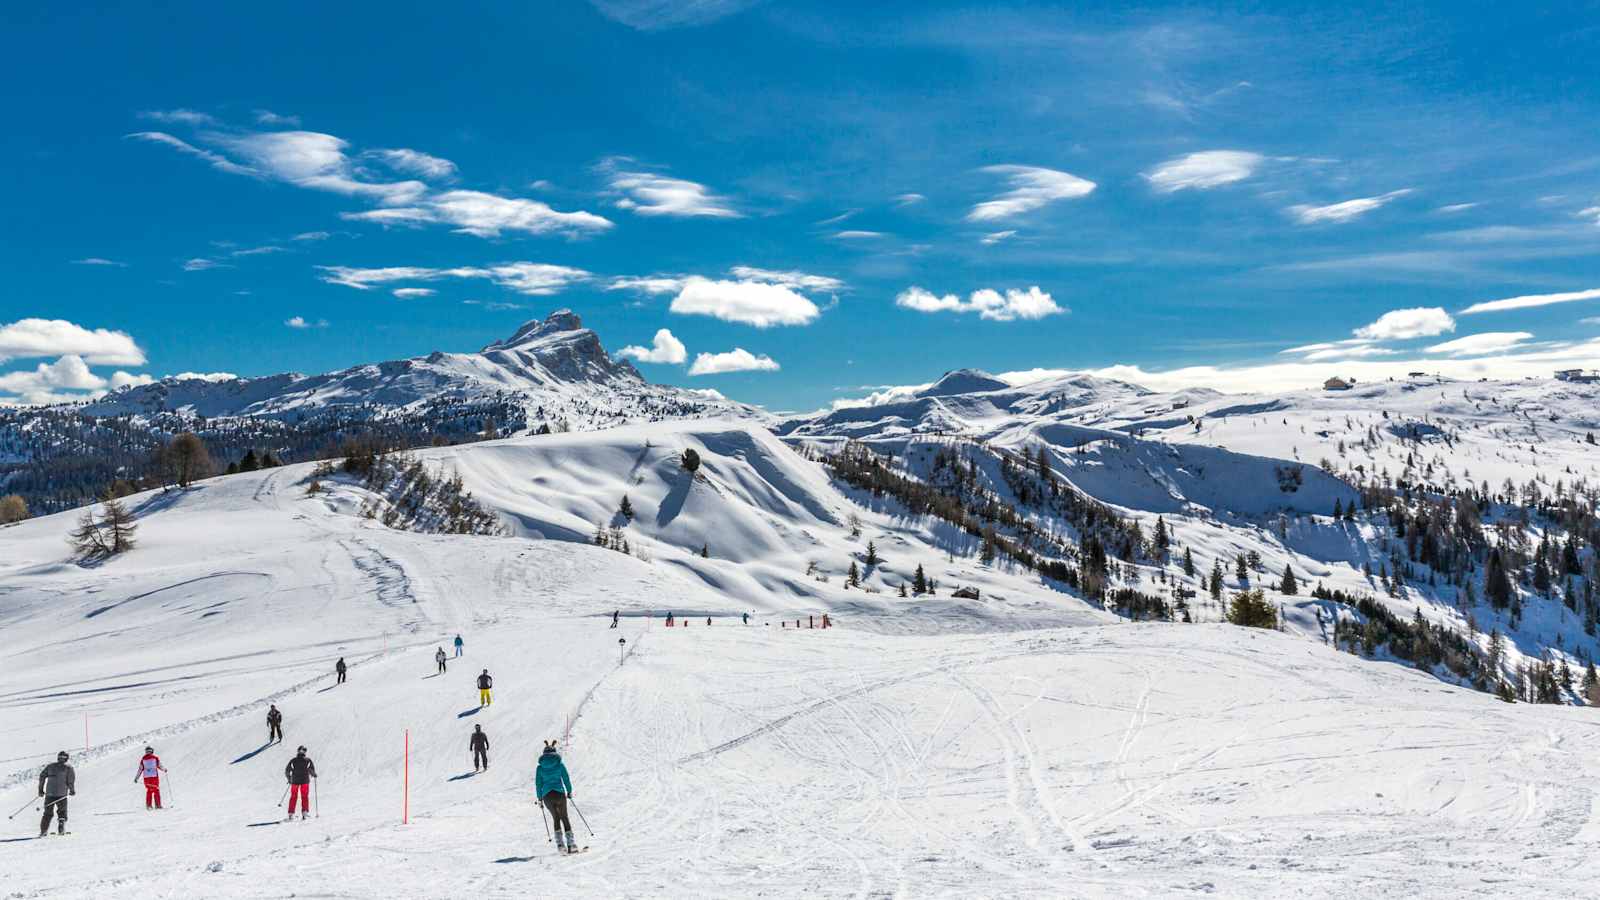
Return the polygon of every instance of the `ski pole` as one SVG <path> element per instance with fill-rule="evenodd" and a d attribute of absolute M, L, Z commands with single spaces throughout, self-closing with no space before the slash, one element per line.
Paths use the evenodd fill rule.
<path fill-rule="evenodd" d="M 175 792 L 171 778 L 170 772 L 166 772 L 166 783 L 167 798 L 168 802 L 166 806 L 171 807 L 175 806 Z"/>
<path fill-rule="evenodd" d="M 24 805 L 9 816 L 8 815 L 8 820 L 13 819 L 39 799 L 38 797 L 31 797 Z"/>
<path fill-rule="evenodd" d="M 546 817 L 542 802 L 535 801 L 540 810 L 541 821 L 547 833 L 547 844 L 552 840 L 550 833 L 550 825 Z"/>
<path fill-rule="evenodd" d="M 286 784 L 285 790 L 283 794 L 280 798 L 279 806 L 283 808 L 284 802 L 287 798 L 290 789 L 290 785 Z"/>
<path fill-rule="evenodd" d="M 313 778 L 312 781 L 313 792 L 316 802 L 316 809 L 313 816 L 320 819 L 320 804 L 319 779 Z"/>
<path fill-rule="evenodd" d="M 574 810 L 578 812 L 581 820 L 593 838 L 595 836 L 594 832 L 587 822 L 576 802 L 569 795 L 568 800 L 573 806 Z"/>

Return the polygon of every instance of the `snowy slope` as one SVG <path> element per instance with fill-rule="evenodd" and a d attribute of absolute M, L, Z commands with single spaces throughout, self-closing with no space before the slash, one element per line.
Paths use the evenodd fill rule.
<path fill-rule="evenodd" d="M 782 556 L 790 538 L 772 523 L 821 532 L 838 513 L 856 512 L 868 533 L 889 523 L 847 502 L 771 439 L 732 427 L 564 436 L 554 448 L 524 439 L 439 451 L 488 501 L 524 522 L 522 537 L 452 537 L 391 531 L 356 515 L 357 487 L 305 497 L 300 466 L 213 480 L 181 495 L 143 496 L 139 548 L 90 569 L 64 561 L 65 515 L 0 529 L 0 621 L 12 658 L 0 673 L 0 732 L 8 737 L 0 793 L 8 813 L 26 801 L 37 766 L 63 746 L 75 754 L 79 780 L 71 839 L 0 843 L 9 897 L 35 897 L 878 896 L 1456 896 L 1514 890 L 1522 897 L 1588 893 L 1587 863 L 1599 838 L 1587 710 L 1507 705 L 1394 666 L 1366 662 L 1292 636 L 1212 625 L 1086 625 L 1038 630 L 1023 596 L 955 634 L 947 611 L 905 602 L 897 613 L 921 624 L 897 634 L 822 593 L 805 601 L 838 617 L 831 631 L 784 629 L 752 598 L 719 589 L 681 555 L 674 526 L 738 515 L 752 543 L 723 551 Z M 540 739 L 564 738 L 591 853 L 571 860 L 553 857 L 528 794 Z M 576 542 L 530 539 L 533 531 L 584 523 L 621 482 L 631 484 L 649 561 Z M 302 741 L 318 761 L 320 819 L 275 825 L 283 762 Z M 661 449 L 704 448 L 703 476 L 670 523 L 650 526 L 675 483 L 640 438 Z M 145 814 L 132 767 L 147 741 L 164 757 L 174 809 Z M 480 722 L 491 735 L 492 770 L 471 777 L 466 735 Z M 468 656 L 433 678 L 432 650 L 459 631 Z M 669 631 L 643 612 L 671 607 L 718 614 Z M 486 665 L 497 677 L 496 704 L 478 712 L 470 678 Z M 267 701 L 284 710 L 288 742 L 262 748 Z M 406 729 L 410 732 L 410 825 L 401 825 Z M 352 664 L 350 683 L 333 688 L 330 664 L 341 654 Z M 32 808 L 8 825 L 16 837 L 30 835 Z M 753 606 L 760 612 L 747 628 L 731 614 Z"/>

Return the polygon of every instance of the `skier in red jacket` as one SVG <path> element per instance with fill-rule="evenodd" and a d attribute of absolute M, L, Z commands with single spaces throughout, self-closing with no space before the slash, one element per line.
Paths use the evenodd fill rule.
<path fill-rule="evenodd" d="M 144 755 L 139 762 L 139 767 L 134 779 L 136 783 L 142 778 L 146 791 L 145 801 L 147 810 L 162 808 L 159 773 L 167 771 L 162 764 L 152 747 L 146 746 Z"/>

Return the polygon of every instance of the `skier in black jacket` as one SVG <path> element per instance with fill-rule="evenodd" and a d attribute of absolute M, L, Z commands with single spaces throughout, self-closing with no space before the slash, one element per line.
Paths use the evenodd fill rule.
<path fill-rule="evenodd" d="M 492 677 L 489 674 L 487 669 L 483 669 L 482 673 L 477 679 L 477 683 L 480 693 L 480 708 L 492 704 L 491 690 L 493 683 Z"/>
<path fill-rule="evenodd" d="M 282 722 L 282 715 L 275 705 L 270 705 L 266 717 L 269 728 L 269 744 L 275 741 L 282 741 L 283 735 L 281 724 Z"/>
<path fill-rule="evenodd" d="M 302 819 L 308 818 L 310 810 L 310 783 L 317 775 L 313 762 L 307 755 L 306 747 L 300 746 L 295 757 L 291 759 L 285 768 L 285 775 L 289 785 L 289 795 L 288 818 L 292 819 L 296 811 L 296 800 L 299 800 Z"/>
<path fill-rule="evenodd" d="M 488 767 L 488 756 L 489 742 L 487 736 L 483 731 L 481 725 L 476 725 L 473 733 L 470 738 L 469 746 L 473 755 L 474 771 L 477 772 L 481 769 L 486 771 Z"/>
<path fill-rule="evenodd" d="M 337 678 L 336 684 L 343 684 L 346 680 L 346 673 L 347 667 L 344 660 L 341 656 L 337 661 L 335 666 Z"/>
<path fill-rule="evenodd" d="M 43 838 L 47 834 L 52 815 L 57 818 L 58 834 L 66 834 L 67 818 L 67 797 L 75 794 L 75 770 L 68 763 L 69 756 L 66 751 L 60 751 L 55 762 L 47 765 L 41 771 L 38 783 L 38 794 L 45 799 L 39 837 Z"/>

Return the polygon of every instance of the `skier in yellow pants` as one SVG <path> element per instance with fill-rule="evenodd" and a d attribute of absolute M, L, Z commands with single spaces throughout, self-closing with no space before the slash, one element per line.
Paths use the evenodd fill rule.
<path fill-rule="evenodd" d="M 492 682 L 492 678 L 485 668 L 478 678 L 477 683 L 480 693 L 480 707 L 491 705 L 492 701 L 491 694 Z"/>

